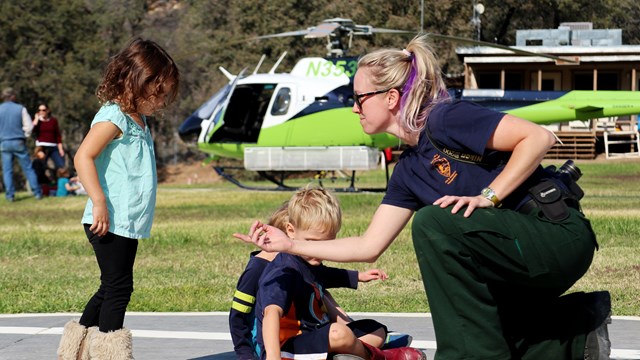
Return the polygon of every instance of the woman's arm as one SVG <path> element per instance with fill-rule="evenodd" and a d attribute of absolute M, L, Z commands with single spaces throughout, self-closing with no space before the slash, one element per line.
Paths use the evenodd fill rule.
<path fill-rule="evenodd" d="M 379 206 L 374 215 L 369 226 L 363 235 L 359 236 L 326 241 L 304 241 L 292 240 L 281 231 L 274 227 L 256 221 L 251 227 L 249 234 L 233 234 L 236 238 L 256 244 L 264 250 L 270 252 L 277 251 L 286 252 L 292 254 L 313 257 L 325 260 L 340 262 L 374 262 L 394 240 L 411 218 L 413 210 L 384 204 Z"/>
<path fill-rule="evenodd" d="M 104 236 L 108 232 L 109 226 L 109 215 L 107 210 L 106 199 L 99 182 L 95 161 L 99 154 L 103 151 L 107 144 L 121 133 L 118 127 L 110 122 L 100 122 L 93 126 L 81 144 L 74 158 L 74 163 L 78 176 L 93 204 L 93 222 L 90 228 L 92 232 L 100 236 Z"/>
<path fill-rule="evenodd" d="M 283 316 L 283 309 L 276 305 L 268 305 L 264 311 L 262 330 L 262 334 L 267 360 L 280 360 L 281 356 L 280 347 L 280 320 Z"/>
<path fill-rule="evenodd" d="M 548 151 L 557 141 L 552 132 L 538 125 L 511 115 L 505 115 L 487 144 L 489 148 L 501 151 L 512 151 L 512 155 L 501 173 L 488 186 L 492 188 L 500 199 L 504 199 L 527 179 L 539 165 Z"/>
<path fill-rule="evenodd" d="M 487 148 L 495 150 L 513 152 L 504 169 L 490 184 L 482 184 L 494 190 L 498 199 L 504 199 L 525 181 L 537 168 L 547 152 L 557 141 L 553 133 L 538 125 L 511 115 L 506 114 L 501 120 L 487 143 Z M 492 207 L 494 203 L 479 195 L 474 197 L 445 196 L 437 200 L 433 205 L 439 205 L 443 208 L 455 203 L 451 213 L 455 213 L 463 207 L 468 206 L 464 213 L 465 217 L 469 217 L 475 208 Z"/>

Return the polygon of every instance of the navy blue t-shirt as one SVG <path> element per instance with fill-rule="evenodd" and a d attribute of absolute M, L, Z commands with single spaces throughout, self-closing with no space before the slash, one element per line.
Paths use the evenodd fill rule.
<path fill-rule="evenodd" d="M 433 146 L 423 129 L 417 145 L 404 151 L 395 167 L 382 203 L 409 209 L 414 211 L 431 204 L 444 195 L 469 196 L 476 196 L 502 171 L 511 153 L 492 150 L 486 148 L 487 143 L 505 114 L 488 109 L 468 101 L 454 101 L 437 104 L 430 113 L 426 122 L 432 138 L 443 146 L 462 152 L 483 155 L 485 165 L 462 162 L 446 156 Z M 544 170 L 540 166 L 532 176 L 507 198 L 501 200 L 505 208 L 515 208 L 526 195 L 526 190 L 534 183 L 533 178 L 539 178 Z"/>
<path fill-rule="evenodd" d="M 280 320 L 280 336 L 281 344 L 290 338 L 297 335 L 301 332 L 312 331 L 329 322 L 329 318 L 324 302 L 324 289 L 343 287 L 356 289 L 358 284 L 358 272 L 349 270 L 329 267 L 322 265 L 312 266 L 299 256 L 284 253 L 280 253 L 275 258 L 266 268 L 259 282 L 258 293 L 255 310 L 258 321 L 257 341 L 260 349 L 265 349 L 262 334 L 262 326 L 265 308 L 270 305 L 276 305 L 283 309 L 284 315 Z"/>

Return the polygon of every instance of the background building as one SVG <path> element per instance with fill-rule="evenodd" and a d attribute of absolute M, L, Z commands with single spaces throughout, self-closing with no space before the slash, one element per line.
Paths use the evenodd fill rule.
<path fill-rule="evenodd" d="M 593 29 L 591 23 L 576 23 L 563 23 L 556 29 L 517 30 L 516 35 L 516 48 L 538 53 L 544 53 L 570 59 L 576 62 L 565 62 L 542 57 L 518 55 L 504 50 L 488 47 L 460 47 L 455 50 L 464 65 L 464 96 L 475 96 L 474 101 L 484 101 L 497 100 L 501 93 L 505 102 L 502 106 L 507 109 L 512 101 L 513 107 L 522 105 L 522 101 L 542 101 L 556 98 L 571 90 L 614 90 L 637 91 L 640 87 L 640 45 L 622 45 L 622 29 Z M 578 121 L 548 126 L 565 142 L 565 146 L 554 149 L 549 156 L 562 158 L 567 157 L 592 158 L 602 151 L 609 156 L 614 153 L 638 156 L 638 115 L 628 117 L 595 119 L 588 122 Z M 503 94 L 512 94 L 507 99 Z M 491 90 L 500 90 L 492 94 Z"/>

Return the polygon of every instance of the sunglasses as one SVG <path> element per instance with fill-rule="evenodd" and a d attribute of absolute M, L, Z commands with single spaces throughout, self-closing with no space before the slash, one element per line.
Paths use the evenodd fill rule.
<path fill-rule="evenodd" d="M 366 96 L 370 96 L 385 93 L 391 90 L 391 88 L 388 89 L 375 91 L 358 94 L 354 91 L 354 101 L 358 108 L 358 109 L 362 110 L 362 103 L 361 98 L 362 98 Z"/>

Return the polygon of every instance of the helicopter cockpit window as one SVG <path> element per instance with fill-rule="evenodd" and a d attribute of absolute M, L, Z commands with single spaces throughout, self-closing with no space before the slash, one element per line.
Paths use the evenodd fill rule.
<path fill-rule="evenodd" d="M 274 101 L 271 111 L 271 115 L 283 115 L 287 113 L 290 104 L 291 96 L 291 89 L 287 87 L 282 87 L 278 92 Z"/>

